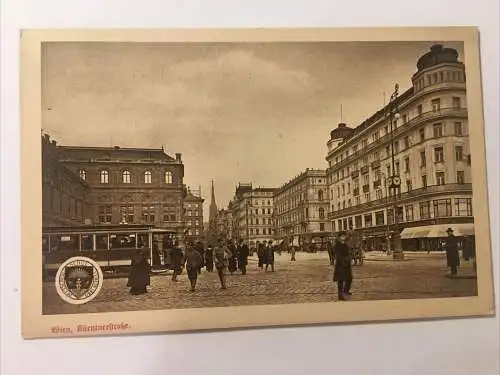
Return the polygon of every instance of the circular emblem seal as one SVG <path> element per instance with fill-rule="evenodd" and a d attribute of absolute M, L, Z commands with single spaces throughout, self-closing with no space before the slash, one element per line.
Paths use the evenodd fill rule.
<path fill-rule="evenodd" d="M 78 256 L 67 259 L 58 269 L 55 280 L 56 291 L 63 300 L 71 304 L 84 304 L 95 298 L 101 290 L 103 282 L 103 274 L 99 265 L 92 259 L 86 257 Z"/>

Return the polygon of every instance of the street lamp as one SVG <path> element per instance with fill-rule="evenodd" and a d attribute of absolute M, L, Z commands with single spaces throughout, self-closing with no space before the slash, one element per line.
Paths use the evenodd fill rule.
<path fill-rule="evenodd" d="M 387 201 L 389 201 L 390 197 L 389 193 L 388 178 L 383 172 L 379 171 L 378 176 L 379 181 L 383 181 L 384 191 L 385 195 L 384 196 Z M 390 226 L 388 220 L 386 220 L 385 232 L 385 236 L 387 248 L 387 255 L 391 255 L 390 230 Z"/>
<path fill-rule="evenodd" d="M 402 246 L 400 234 L 397 227 L 398 221 L 398 217 L 397 213 L 398 209 L 397 194 L 400 188 L 401 182 L 399 171 L 396 171 L 395 164 L 395 149 L 394 145 L 395 141 L 394 132 L 394 118 L 396 122 L 399 117 L 398 108 L 398 103 L 399 85 L 396 83 L 388 105 L 390 126 L 391 150 L 391 158 L 392 172 L 388 179 L 390 191 L 392 191 L 392 199 L 393 223 L 394 225 L 390 240 L 388 237 L 388 245 L 392 249 L 393 259 L 396 260 L 404 260 L 404 254 L 402 250 Z"/>

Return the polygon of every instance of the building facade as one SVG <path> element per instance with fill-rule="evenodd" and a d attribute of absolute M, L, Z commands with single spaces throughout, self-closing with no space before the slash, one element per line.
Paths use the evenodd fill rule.
<path fill-rule="evenodd" d="M 69 187 L 61 184 L 61 180 L 47 175 L 57 166 L 63 166 L 78 187 L 78 195 L 86 198 L 76 199 L 75 210 L 80 213 L 78 201 L 82 201 L 82 218 L 72 222 L 96 225 L 136 224 L 146 224 L 170 230 L 182 237 L 184 228 L 184 207 L 183 202 L 187 192 L 183 183 L 184 167 L 180 154 L 176 154 L 175 158 L 168 155 L 161 149 L 146 149 L 111 147 L 86 147 L 58 146 L 50 141 L 47 136 L 43 143 L 51 142 L 53 156 L 44 162 L 44 178 L 63 191 Z M 44 181 L 44 196 L 50 197 L 50 190 Z M 44 223 L 44 227 L 54 222 L 48 219 Z"/>
<path fill-rule="evenodd" d="M 292 240 L 300 246 L 322 241 L 322 239 L 330 235 L 328 216 L 329 203 L 328 194 L 328 187 L 325 170 L 315 169 L 306 169 L 306 170 L 276 190 L 274 196 L 274 217 L 277 239 L 282 240 L 287 239 L 288 241 Z"/>
<path fill-rule="evenodd" d="M 220 209 L 217 214 L 216 224 L 217 228 L 217 232 L 221 238 L 228 240 L 233 239 L 232 222 L 232 212 L 228 209 Z"/>
<path fill-rule="evenodd" d="M 257 243 L 271 240 L 275 238 L 273 216 L 274 208 L 273 197 L 276 189 L 263 187 L 253 187 L 252 184 L 242 184 L 240 183 L 236 189 L 235 195 L 231 204 L 232 206 L 233 237 L 246 240 L 250 247 L 255 247 Z"/>
<path fill-rule="evenodd" d="M 402 228 L 436 225 L 448 225 L 473 222 L 469 132 L 467 109 L 465 68 L 459 60 L 457 50 L 436 45 L 417 61 L 417 71 L 412 78 L 412 87 L 354 129 L 342 124 L 332 131 L 328 143 L 327 168 L 328 192 L 330 202 L 329 217 L 333 232 L 352 228 L 363 233 L 372 248 L 380 248 L 391 231 L 401 232 Z M 389 179 L 397 175 L 398 188 L 389 190 Z M 419 241 L 404 246 L 424 246 Z"/>
<path fill-rule="evenodd" d="M 42 135 L 42 218 L 43 226 L 48 227 L 83 225 L 91 220 L 92 213 L 90 201 L 90 189 L 88 184 L 76 175 L 58 160 L 58 149 L 57 142 L 53 140 L 47 135 Z"/>
<path fill-rule="evenodd" d="M 203 241 L 204 237 L 203 214 L 203 206 L 204 200 L 201 196 L 201 189 L 195 190 L 188 188 L 187 193 L 185 197 L 183 202 L 184 206 L 184 214 L 186 231 L 185 234 L 186 241 L 195 243 L 199 241 Z"/>

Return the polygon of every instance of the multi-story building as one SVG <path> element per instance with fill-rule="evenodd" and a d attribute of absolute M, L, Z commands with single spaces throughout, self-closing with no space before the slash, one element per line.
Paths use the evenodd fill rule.
<path fill-rule="evenodd" d="M 216 224 L 217 226 L 217 233 L 223 238 L 228 240 L 233 238 L 232 223 L 232 212 L 228 209 L 220 209 L 217 214 Z"/>
<path fill-rule="evenodd" d="M 54 185 L 56 190 L 63 191 L 70 189 L 69 178 L 62 179 L 49 176 L 55 165 L 60 170 L 68 171 L 65 176 L 71 176 L 73 200 L 70 193 L 67 203 L 63 203 L 62 212 L 72 212 L 70 207 L 74 207 L 74 213 L 80 219 L 72 221 L 93 224 L 110 225 L 115 224 L 147 224 L 171 230 L 182 237 L 184 228 L 183 201 L 187 191 L 183 185 L 184 167 L 180 153 L 174 158 L 166 154 L 163 149 L 140 149 L 136 148 L 59 146 L 51 142 L 53 158 L 44 163 L 44 176 Z M 53 189 L 48 189 L 48 184 L 44 181 L 44 195 L 49 202 Z M 44 227 L 54 222 L 45 217 Z M 43 140 L 46 145 L 50 141 L 48 137 Z"/>
<path fill-rule="evenodd" d="M 315 169 L 306 169 L 306 170 L 277 189 L 274 194 L 274 204 L 276 236 L 279 240 L 287 239 L 288 241 L 296 239 L 300 246 L 306 246 L 315 242 L 321 242 L 326 236 L 330 235 L 327 215 L 329 210 L 328 189 L 325 170 Z"/>
<path fill-rule="evenodd" d="M 425 237 L 433 225 L 453 226 L 453 224 L 473 222 L 469 134 L 467 107 L 465 70 L 456 50 L 435 45 L 417 61 L 417 71 L 412 77 L 412 87 L 354 129 L 341 124 L 331 132 L 326 159 L 329 165 L 327 172 L 329 187 L 331 231 L 337 231 L 352 228 L 363 233 L 368 238 L 370 246 L 377 248 L 385 241 L 391 231 L 401 232 L 403 228 L 415 227 L 413 237 Z M 398 188 L 394 191 L 388 182 L 393 176 L 397 176 Z M 404 246 L 425 246 L 424 240 L 417 240 Z M 416 228 L 420 228 L 422 236 L 418 235 Z M 394 169 L 392 163 L 394 153 Z"/>
<path fill-rule="evenodd" d="M 252 184 L 242 184 L 240 183 L 236 189 L 235 195 L 232 204 L 233 208 L 232 212 L 234 227 L 234 237 L 246 240 L 251 248 L 255 246 L 257 242 L 262 242 L 274 239 L 273 210 L 273 196 L 276 189 L 263 187 L 253 187 Z"/>
<path fill-rule="evenodd" d="M 203 216 L 203 206 L 204 200 L 201 196 L 201 189 L 195 190 L 188 188 L 187 193 L 185 197 L 183 202 L 184 206 L 184 215 L 186 231 L 186 241 L 194 242 L 202 241 L 204 237 Z"/>
<path fill-rule="evenodd" d="M 58 147 L 56 141 L 50 139 L 49 135 L 42 135 L 42 222 L 45 227 L 82 225 L 90 222 L 92 215 L 90 200 L 90 186 L 59 161 L 58 156 Z"/>

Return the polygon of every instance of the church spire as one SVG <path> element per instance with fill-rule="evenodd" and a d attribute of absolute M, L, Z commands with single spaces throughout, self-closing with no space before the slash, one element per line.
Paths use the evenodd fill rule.
<path fill-rule="evenodd" d="M 211 246 L 215 246 L 217 237 L 217 226 L 216 222 L 218 211 L 215 198 L 214 182 L 212 179 L 211 192 L 211 200 L 209 208 L 209 222 L 208 241 L 213 245 Z"/>
<path fill-rule="evenodd" d="M 212 179 L 211 192 L 211 201 L 209 211 L 209 221 L 215 220 L 217 213 L 217 206 L 215 197 L 214 182 Z"/>

